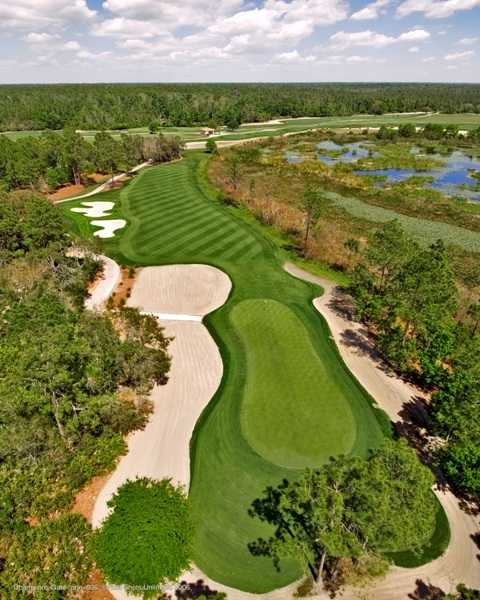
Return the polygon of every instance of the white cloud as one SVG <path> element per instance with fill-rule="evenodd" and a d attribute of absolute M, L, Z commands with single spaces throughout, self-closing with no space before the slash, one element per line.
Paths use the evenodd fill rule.
<path fill-rule="evenodd" d="M 260 6 L 252 7 L 253 3 L 247 0 L 183 0 L 181 10 L 171 0 L 106 0 L 103 7 L 112 13 L 110 17 L 95 25 L 94 33 L 99 36 L 109 36 L 131 40 L 154 38 L 158 36 L 170 36 L 172 46 L 181 44 L 183 49 L 221 48 L 224 52 L 236 54 L 247 54 L 288 51 L 287 45 L 294 44 L 310 36 L 317 26 L 332 24 L 348 17 L 348 5 L 346 0 L 265 0 Z M 174 37 L 179 26 L 201 27 L 200 31 L 183 37 L 181 41 Z"/>
<path fill-rule="evenodd" d="M 403 33 L 397 37 L 390 36 L 369 30 L 360 32 L 350 33 L 340 31 L 330 37 L 330 41 L 335 48 L 344 49 L 351 47 L 367 47 L 380 48 L 401 42 L 423 41 L 430 37 L 430 33 L 421 29 L 416 29 Z"/>
<path fill-rule="evenodd" d="M 6 1 L 0 3 L 0 27 L 7 29 L 20 29 L 31 28 L 35 29 L 44 28 L 48 26 L 57 26 L 62 24 L 75 22 L 75 23 L 88 21 L 94 18 L 96 11 L 90 9 L 87 4 L 86 0 L 15 0 L 10 3 Z"/>
<path fill-rule="evenodd" d="M 277 61 L 284 62 L 298 62 L 302 58 L 298 51 L 294 50 L 295 51 L 281 53 L 279 54 L 275 57 Z"/>
<path fill-rule="evenodd" d="M 420 47 L 416 46 L 412 46 L 414 47 L 411 47 L 407 50 L 411 53 L 418 53 L 420 51 Z"/>
<path fill-rule="evenodd" d="M 459 40 L 458 40 L 457 44 L 459 45 L 466 46 L 471 46 L 476 44 L 480 41 L 480 37 L 466 37 L 468 38 L 463 38 Z"/>
<path fill-rule="evenodd" d="M 431 34 L 427 31 L 422 29 L 415 29 L 401 34 L 396 40 L 400 42 L 424 41 L 430 38 Z"/>
<path fill-rule="evenodd" d="M 474 56 L 475 52 L 473 50 L 469 50 L 467 51 L 450 53 L 448 54 L 444 57 L 446 61 L 452 61 L 465 60 L 470 58 Z"/>
<path fill-rule="evenodd" d="M 143 37 L 147 38 L 151 38 L 161 34 L 161 29 L 154 24 L 147 21 L 137 20 L 121 17 L 116 17 L 114 18 L 105 20 L 93 26 L 93 34 L 100 36 L 105 36 L 131 38 L 139 38 Z"/>
<path fill-rule="evenodd" d="M 422 62 L 425 63 L 432 63 L 437 61 L 436 57 L 432 56 L 428 57 L 426 57 L 422 59 Z"/>
<path fill-rule="evenodd" d="M 371 62 L 371 61 L 370 57 L 364 56 L 352 55 L 347 57 L 346 58 L 346 62 L 353 63 L 358 63 Z"/>
<path fill-rule="evenodd" d="M 31 32 L 25 38 L 29 45 L 36 47 L 40 46 L 44 50 L 50 51 L 48 56 L 52 56 L 54 52 L 63 50 L 68 51 L 78 51 L 82 49 L 78 41 L 63 41 L 60 35 L 56 34 L 51 34 L 44 32 L 41 33 Z"/>
<path fill-rule="evenodd" d="M 162 24 L 165 28 L 177 27 L 183 25 L 194 25 L 203 27 L 213 19 L 222 16 L 226 16 L 234 13 L 241 9 L 244 4 L 243 0 L 183 0 L 180 7 L 177 3 L 168 0 L 106 0 L 103 5 L 106 10 L 110 11 L 113 15 L 129 19 L 148 22 L 152 21 Z"/>
<path fill-rule="evenodd" d="M 72 51 L 76 51 L 81 49 L 81 48 L 80 44 L 76 41 L 68 41 L 63 45 L 63 49 L 65 50 Z"/>
<path fill-rule="evenodd" d="M 395 43 L 396 38 L 372 31 L 368 30 L 363 32 L 349 33 L 340 31 L 331 36 L 330 40 L 333 46 L 337 48 L 344 49 L 356 46 L 363 47 L 383 47 Z"/>
<path fill-rule="evenodd" d="M 377 0 L 374 2 L 369 4 L 363 8 L 356 12 L 351 15 L 351 19 L 356 20 L 370 20 L 378 18 L 386 13 L 386 8 L 389 4 L 391 0 Z"/>
<path fill-rule="evenodd" d="M 44 32 L 40 33 L 32 32 L 25 37 L 26 41 L 30 44 L 44 44 L 49 43 L 60 37 L 57 35 L 51 34 Z"/>
<path fill-rule="evenodd" d="M 398 6 L 396 14 L 400 17 L 404 17 L 417 12 L 423 12 L 427 18 L 444 18 L 449 17 L 458 11 L 470 10 L 480 5 L 480 0 L 407 0 Z"/>
<path fill-rule="evenodd" d="M 86 50 L 80 50 L 80 51 L 76 53 L 77 58 L 84 60 L 95 60 L 109 57 L 113 54 L 111 53 L 113 52 L 107 51 L 96 53 Z"/>

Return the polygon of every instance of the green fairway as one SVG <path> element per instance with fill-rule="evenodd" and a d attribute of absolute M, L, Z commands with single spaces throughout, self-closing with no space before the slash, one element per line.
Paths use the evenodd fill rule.
<path fill-rule="evenodd" d="M 263 233 L 259 225 L 244 221 L 240 212 L 219 202 L 206 179 L 206 154 L 190 153 L 184 160 L 145 170 L 120 191 L 108 192 L 108 200 L 116 200 L 115 218 L 127 219 L 127 227 L 103 244 L 105 252 L 123 264 L 138 266 L 175 263 L 207 263 L 223 269 L 233 281 L 232 294 L 226 304 L 205 320 L 221 351 L 224 367 L 224 375 L 219 389 L 197 424 L 191 444 L 192 475 L 189 495 L 196 527 L 195 562 L 204 572 L 215 580 L 248 592 L 265 592 L 290 583 L 301 575 L 299 565 L 292 561 L 282 561 L 278 572 L 269 559 L 251 556 L 247 543 L 269 533 L 269 527 L 247 515 L 250 504 L 266 487 L 298 476 L 300 467 L 320 465 L 336 454 L 351 452 L 365 457 L 369 447 L 377 447 L 390 431 L 389 421 L 350 374 L 340 357 L 325 322 L 312 305 L 312 299 L 322 293 L 319 288 L 291 277 L 282 270 L 283 258 L 278 249 Z M 69 211 L 79 200 L 61 206 L 75 231 L 89 237 L 93 231 L 85 218 Z M 100 193 L 95 199 L 100 201 L 107 197 Z"/>
<path fill-rule="evenodd" d="M 462 130 L 468 130 L 480 127 L 480 114 L 469 113 L 457 114 L 428 113 L 412 114 L 407 113 L 403 114 L 365 115 L 357 115 L 334 117 L 279 118 L 280 123 L 272 124 L 252 124 L 246 125 L 232 132 L 226 131 L 213 139 L 220 140 L 234 140 L 247 139 L 255 137 L 269 137 L 293 133 L 315 128 L 324 128 L 328 129 L 349 128 L 378 127 L 384 125 L 393 127 L 408 123 L 421 127 L 428 123 L 436 123 L 446 125 L 452 124 L 457 126 Z M 179 136 L 184 142 L 192 141 L 201 141 L 206 140 L 201 131 L 202 126 L 193 126 L 189 127 L 161 127 L 160 134 Z M 149 130 L 147 126 L 121 130 L 108 130 L 116 138 L 123 134 L 150 136 Z M 30 135 L 36 136 L 41 135 L 42 131 L 22 131 L 0 132 L 0 134 L 15 139 Z M 82 135 L 89 141 L 93 141 L 96 130 L 82 130 Z"/>

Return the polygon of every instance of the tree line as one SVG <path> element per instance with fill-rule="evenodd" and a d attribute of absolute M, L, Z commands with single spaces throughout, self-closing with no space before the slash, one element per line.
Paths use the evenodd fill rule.
<path fill-rule="evenodd" d="M 183 146 L 178 138 L 159 135 L 146 137 L 122 134 L 117 140 L 105 131 L 96 133 L 92 143 L 88 142 L 81 134 L 72 129 L 66 129 L 60 133 L 49 131 L 38 137 L 28 136 L 14 141 L 4 136 L 0 136 L 0 185 L 9 190 L 17 188 L 28 188 L 41 191 L 51 190 L 68 183 L 80 184 L 84 175 L 95 171 L 112 175 L 116 172 L 122 172 L 144 161 L 163 162 L 180 157 Z"/>
<path fill-rule="evenodd" d="M 427 248 L 420 247 L 414 240 L 410 239 L 395 221 L 371 234 L 365 248 L 359 252 L 357 264 L 353 272 L 351 290 L 359 318 L 370 325 L 375 332 L 380 348 L 392 366 L 432 391 L 432 399 L 430 407 L 431 433 L 440 437 L 442 441 L 435 457 L 443 472 L 458 489 L 479 498 L 480 494 L 480 429 L 478 418 L 480 407 L 480 265 L 473 266 L 469 275 L 470 290 L 467 306 L 459 310 L 459 295 L 447 250 L 440 241 Z"/>
<path fill-rule="evenodd" d="M 452 124 L 427 123 L 418 133 L 415 125 L 410 123 L 400 125 L 398 128 L 393 127 L 389 127 L 382 125 L 377 132 L 376 137 L 381 140 L 395 141 L 398 137 L 403 138 L 409 138 L 420 137 L 429 140 L 449 140 L 456 139 L 462 136 L 466 135 L 467 139 L 476 142 L 480 142 L 480 127 L 469 131 L 467 134 L 460 134 L 460 126 Z"/>
<path fill-rule="evenodd" d="M 0 85 L 0 131 L 58 129 L 69 127 L 84 129 L 118 129 L 143 126 L 158 121 L 165 125 L 180 126 L 204 125 L 211 121 L 217 123 L 261 121 L 274 117 L 325 116 L 344 116 L 354 114 L 380 114 L 388 112 L 438 111 L 448 113 L 469 112 L 480 113 L 480 85 L 471 84 L 328 83 L 296 84 L 131 84 L 55 85 Z"/>
<path fill-rule="evenodd" d="M 131 308 L 113 309 L 104 314 L 83 310 L 87 286 L 99 270 L 99 263 L 86 247 L 80 252 L 66 252 L 72 243 L 59 212 L 44 198 L 28 192 L 0 193 L 0 574 L 0 596 L 7 598 L 74 598 L 73 591 L 32 590 L 29 586 L 83 584 L 92 566 L 91 529 L 83 517 L 69 512 L 76 493 L 95 476 L 112 470 L 118 457 L 126 451 L 124 435 L 144 425 L 150 408 L 147 396 L 153 385 L 165 383 L 169 372 L 168 340 L 154 317 L 141 315 Z"/>

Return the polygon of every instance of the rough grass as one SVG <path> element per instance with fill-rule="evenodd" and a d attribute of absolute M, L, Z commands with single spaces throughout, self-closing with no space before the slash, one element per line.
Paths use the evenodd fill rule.
<path fill-rule="evenodd" d="M 260 225 L 242 219 L 238 210 L 219 204 L 206 178 L 206 156 L 193 152 L 183 161 L 152 168 L 143 172 L 117 194 L 117 209 L 129 225 L 114 238 L 104 243 L 104 250 L 122 263 L 132 265 L 202 262 L 222 268 L 233 280 L 233 290 L 228 302 L 205 320 L 220 349 L 224 365 L 224 376 L 219 389 L 198 422 L 191 443 L 192 478 L 189 495 L 196 527 L 194 558 L 199 567 L 215 580 L 248 592 L 265 592 L 292 582 L 302 574 L 295 561 L 282 561 L 278 572 L 269 559 L 250 556 L 246 544 L 271 532 L 268 526 L 250 518 L 247 512 L 251 503 L 269 485 L 277 485 L 284 477 L 294 479 L 300 471 L 280 464 L 299 466 L 301 454 L 306 464 L 320 464 L 336 452 L 349 450 L 364 456 L 368 448 L 377 446 L 391 430 L 388 420 L 350 374 L 339 355 L 324 321 L 310 303 L 322 291 L 317 287 L 290 277 L 281 268 L 282 258 L 272 239 L 264 237 Z M 299 394 L 297 389 L 303 373 L 302 360 L 323 375 L 315 384 L 317 393 Z M 255 424 L 247 415 L 248 432 L 244 431 L 246 412 L 256 409 L 249 394 L 256 393 L 256 382 L 265 373 L 263 405 Z M 294 426 L 299 434 L 290 436 L 288 448 L 278 448 L 279 436 L 273 427 L 284 426 L 292 414 L 300 419 Z M 279 387 L 271 369 L 288 369 L 292 379 L 284 379 L 282 399 L 278 397 Z M 276 365 L 271 338 L 264 339 L 270 333 L 281 345 L 282 363 Z M 328 427 L 321 427 L 318 405 L 320 400 Z M 250 359 L 264 355 L 256 373 Z M 339 413 L 348 420 L 348 424 L 339 419 L 337 430 L 332 415 Z M 319 425 L 316 432 L 307 421 L 308 412 Z M 266 303 L 277 311 L 277 320 L 265 310 Z M 258 452 L 262 430 L 265 438 L 261 457 Z M 322 393 L 322 385 L 328 385 L 334 393 Z M 293 402 L 303 403 L 298 414 Z M 76 215 L 72 220 L 80 230 Z"/>
<path fill-rule="evenodd" d="M 457 245 L 469 252 L 480 252 L 480 233 L 450 224 L 437 221 L 431 221 L 405 215 L 382 207 L 369 204 L 353 197 L 339 194 L 335 192 L 324 192 L 324 196 L 330 200 L 336 207 L 344 210 L 356 218 L 364 219 L 372 222 L 383 223 L 394 220 L 398 221 L 408 234 L 423 245 L 429 245 L 441 238 L 445 244 Z"/>

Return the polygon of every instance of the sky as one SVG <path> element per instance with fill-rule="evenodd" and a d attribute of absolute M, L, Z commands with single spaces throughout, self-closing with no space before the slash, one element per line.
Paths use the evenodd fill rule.
<path fill-rule="evenodd" d="M 121 82 L 162 82 L 377 81 L 480 82 L 480 0 L 254 0 L 0 0 L 0 83 Z"/>

